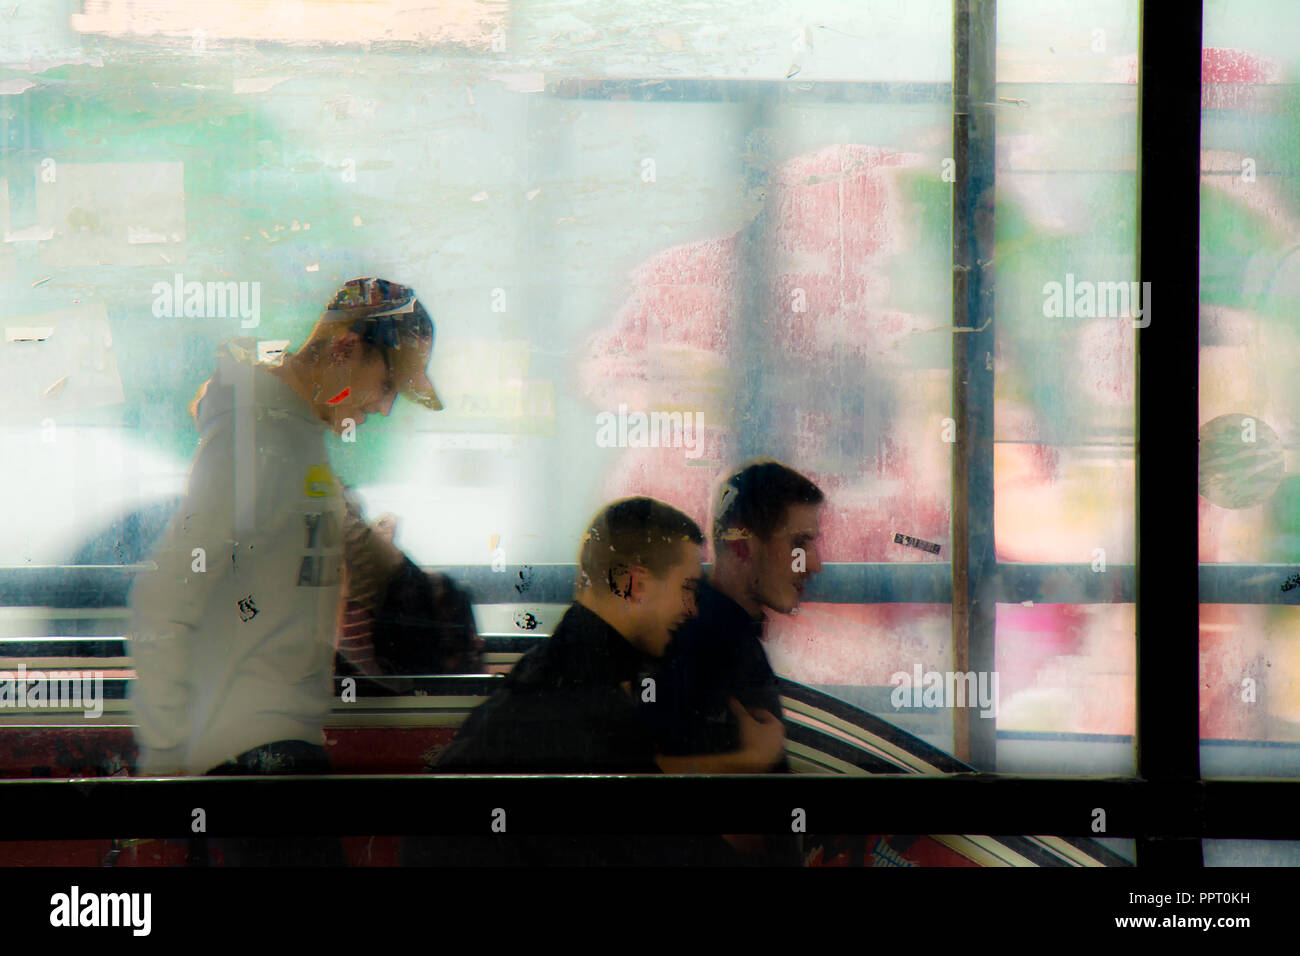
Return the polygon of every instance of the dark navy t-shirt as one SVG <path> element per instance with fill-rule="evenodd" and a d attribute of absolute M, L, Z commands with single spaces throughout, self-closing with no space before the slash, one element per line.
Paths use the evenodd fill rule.
<path fill-rule="evenodd" d="M 761 643 L 764 618 L 753 619 L 741 606 L 705 581 L 697 591 L 697 616 L 676 630 L 657 671 L 655 701 L 640 703 L 641 714 L 662 753 L 672 755 L 712 754 L 733 751 L 740 747 L 739 725 L 727 701 L 732 696 L 749 709 L 765 709 L 779 719 L 783 717 L 777 680 Z M 776 772 L 789 772 L 784 757 Z"/>

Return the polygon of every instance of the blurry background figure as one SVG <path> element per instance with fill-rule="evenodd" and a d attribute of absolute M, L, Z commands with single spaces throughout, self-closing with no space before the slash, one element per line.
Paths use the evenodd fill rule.
<path fill-rule="evenodd" d="M 199 389 L 190 407 L 203 435 L 181 506 L 155 549 L 150 567 L 136 576 L 130 596 L 131 618 L 128 634 L 136 671 L 130 702 L 142 775 L 324 774 L 332 769 L 324 745 L 324 721 L 333 703 L 331 672 L 343 592 L 345 530 L 354 531 L 324 440 L 326 434 L 350 435 L 372 415 L 388 416 L 399 393 L 427 408 L 443 407 L 425 371 L 435 343 L 432 320 L 405 285 L 361 277 L 338 288 L 298 350 L 267 361 L 252 338 L 227 342 L 218 353 L 216 372 Z M 215 840 L 230 863 L 343 863 L 338 840 L 251 841 Z M 207 846 L 196 843 L 191 861 L 204 863 Z"/>

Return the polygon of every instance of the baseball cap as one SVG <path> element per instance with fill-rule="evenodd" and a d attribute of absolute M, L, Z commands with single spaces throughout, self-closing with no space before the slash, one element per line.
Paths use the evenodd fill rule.
<path fill-rule="evenodd" d="M 381 349 L 390 365 L 400 394 L 422 406 L 438 411 L 444 407 L 425 369 L 432 355 L 435 332 L 433 321 L 412 290 L 405 285 L 374 277 L 361 277 L 349 280 L 334 293 L 321 318 L 324 322 L 344 324 L 365 342 Z"/>

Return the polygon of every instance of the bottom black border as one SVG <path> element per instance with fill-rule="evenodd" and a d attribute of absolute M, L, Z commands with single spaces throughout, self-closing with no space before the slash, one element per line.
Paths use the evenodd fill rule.
<path fill-rule="evenodd" d="M 662 869 L 612 870 L 200 870 L 166 869 L 119 871 L 66 868 L 0 871 L 0 890 L 6 899 L 6 941 L 42 936 L 137 942 L 131 927 L 54 927 L 50 920 L 55 894 L 124 893 L 149 893 L 150 938 L 183 941 L 222 937 L 303 941 L 431 942 L 455 928 L 481 934 L 481 945 L 499 948 L 506 937 L 526 941 L 584 941 L 604 931 L 653 943 L 694 939 L 732 942 L 738 935 L 769 934 L 784 924 L 812 946 L 854 937 L 925 945 L 931 931 L 936 945 L 964 932 L 972 939 L 1053 931 L 1074 938 L 1175 931 L 1228 940 L 1260 929 L 1277 930 L 1289 924 L 1292 872 L 1275 869 L 1234 869 L 1157 872 L 1118 869 L 1053 871 L 940 869 L 708 870 Z M 1178 920 L 1248 917 L 1250 926 L 1194 926 Z M 1152 926 L 1117 926 L 1118 919 L 1151 917 Z M 1206 899 L 1200 893 L 1246 894 Z"/>

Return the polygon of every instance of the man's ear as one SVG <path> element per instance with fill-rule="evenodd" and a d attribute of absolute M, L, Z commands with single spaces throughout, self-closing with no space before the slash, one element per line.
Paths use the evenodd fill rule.
<path fill-rule="evenodd" d="M 630 596 L 632 571 L 627 565 L 620 565 L 610 568 L 607 578 L 609 585 L 610 591 L 614 596 L 625 599 Z"/>
<path fill-rule="evenodd" d="M 331 359 L 337 363 L 349 360 L 356 354 L 361 343 L 361 337 L 354 331 L 349 331 L 336 337 L 331 344 L 330 353 Z"/>
<path fill-rule="evenodd" d="M 641 604 L 645 598 L 647 583 L 648 571 L 645 567 L 635 566 L 628 569 L 627 584 L 625 598 L 632 604 Z"/>
<path fill-rule="evenodd" d="M 731 552 L 732 556 L 741 561 L 747 561 L 750 556 L 750 551 L 748 539 L 738 539 L 727 542 L 727 547 Z"/>

